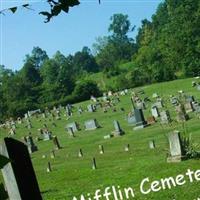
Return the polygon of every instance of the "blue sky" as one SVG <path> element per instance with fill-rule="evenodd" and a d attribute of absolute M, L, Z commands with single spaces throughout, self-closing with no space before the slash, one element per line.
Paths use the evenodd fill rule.
<path fill-rule="evenodd" d="M 44 17 L 38 14 L 38 12 L 47 8 L 47 4 L 42 0 L 32 1 L 32 7 L 34 11 L 24 9 L 20 7 L 14 15 L 8 11 L 4 15 L 0 15 L 1 21 L 0 60 L 0 64 L 4 64 L 8 68 L 15 70 L 20 69 L 23 65 L 23 61 L 26 54 L 29 54 L 34 46 L 38 46 L 45 50 L 50 57 L 58 50 L 62 52 L 65 55 L 72 54 L 77 51 L 82 49 L 83 46 L 87 46 L 91 48 L 97 37 L 100 36 L 109 35 L 107 30 L 110 23 L 110 18 L 113 14 L 118 13 L 128 14 L 130 20 L 132 25 L 136 25 L 136 31 L 135 31 L 129 35 L 134 38 L 141 23 L 141 20 L 146 18 L 151 19 L 152 14 L 154 14 L 158 5 L 163 0 L 101 0 L 101 4 L 99 5 L 97 0 L 82 0 L 80 5 L 71 9 L 68 14 L 62 14 L 51 21 L 51 22 L 44 24 Z M 8 0 L 0 0 L 0 10 L 9 7 L 22 4 L 31 1 L 21 0 L 16 1 Z"/>

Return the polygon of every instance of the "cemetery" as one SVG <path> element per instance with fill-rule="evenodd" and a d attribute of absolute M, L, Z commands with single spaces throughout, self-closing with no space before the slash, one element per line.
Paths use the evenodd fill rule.
<path fill-rule="evenodd" d="M 37 111 L 31 111 L 23 118 L 11 119 L 0 126 L 0 140 L 1 144 L 0 153 L 16 161 L 23 170 L 19 171 L 12 162 L 6 165 L 0 174 L 0 179 L 7 191 L 11 200 L 18 199 L 24 195 L 23 199 L 32 199 L 26 197 L 25 186 L 28 176 L 32 181 L 30 187 L 34 187 L 35 191 L 28 189 L 31 196 L 34 192 L 33 200 L 63 200 L 73 199 L 74 195 L 77 199 L 82 193 L 86 196 L 98 188 L 102 190 L 109 186 L 115 185 L 124 188 L 128 187 L 137 188 L 143 179 L 145 199 L 167 199 L 171 196 L 177 199 L 183 199 L 183 193 L 185 199 L 193 199 L 199 195 L 199 171 L 200 161 L 198 156 L 200 151 L 200 117 L 199 112 L 200 92 L 190 85 L 194 78 L 186 79 L 156 84 L 145 87 L 129 89 L 123 92 L 119 91 L 117 102 L 114 96 L 116 92 L 108 92 L 109 99 L 104 97 L 96 98 L 69 106 L 63 105 L 58 108 L 49 108 L 49 112 Z M 167 186 L 164 177 L 174 177 L 188 169 L 198 171 L 192 175 L 196 178 L 193 185 L 186 181 L 183 186 L 178 188 L 174 187 L 179 183 L 176 179 L 171 186 L 175 190 L 165 190 Z M 161 193 L 155 193 L 151 181 L 156 179 Z M 184 84 L 184 94 L 189 96 L 181 97 L 178 91 L 182 90 Z M 137 194 L 137 200 L 144 199 L 143 194 Z M 29 170 L 25 170 L 25 162 L 29 163 Z M 13 182 L 8 179 L 8 174 L 13 178 Z M 96 106 L 98 100 L 102 106 Z M 173 103 L 170 95 L 173 95 Z M 190 152 L 186 151 L 190 147 Z"/>

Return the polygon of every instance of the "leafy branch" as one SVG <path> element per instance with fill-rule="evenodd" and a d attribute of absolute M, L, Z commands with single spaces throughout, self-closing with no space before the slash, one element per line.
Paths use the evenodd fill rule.
<path fill-rule="evenodd" d="M 52 18 L 59 15 L 62 11 L 66 13 L 70 12 L 69 11 L 69 8 L 72 7 L 76 6 L 80 4 L 80 1 L 78 0 L 46 0 L 47 2 L 50 6 L 50 11 L 42 11 L 38 13 L 46 17 L 45 23 L 49 22 Z M 15 7 L 14 7 L 6 9 L 0 11 L 0 14 L 3 14 L 4 16 L 4 12 L 8 10 L 14 13 L 17 11 L 18 7 L 17 6 Z M 30 4 L 25 4 L 21 6 L 18 6 L 21 7 L 31 10 L 34 10 L 30 8 Z M 101 0 L 98 0 L 99 4 L 101 3 Z"/>

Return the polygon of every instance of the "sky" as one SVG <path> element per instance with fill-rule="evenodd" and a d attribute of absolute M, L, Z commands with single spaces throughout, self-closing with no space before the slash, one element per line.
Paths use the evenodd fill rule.
<path fill-rule="evenodd" d="M 134 39 L 141 24 L 141 20 L 146 19 L 144 18 L 151 20 L 151 16 L 156 12 L 157 7 L 163 0 L 101 0 L 101 4 L 99 5 L 97 0 L 82 0 L 80 5 L 77 6 L 70 9 L 69 13 L 64 13 L 54 18 L 48 23 L 44 23 L 45 17 L 38 14 L 40 11 L 47 10 L 48 6 L 45 2 L 45 0 L 33 0 L 35 1 L 21 0 L 16 1 L 10 0 L 0 0 L 0 10 L 1 10 L 26 3 L 30 3 L 33 10 L 28 10 L 20 6 L 14 15 L 9 11 L 5 11 L 4 15 L 0 14 L 0 64 L 5 65 L 7 69 L 18 70 L 23 66 L 23 62 L 26 54 L 30 54 L 33 48 L 34 47 L 38 46 L 47 52 L 47 53 L 51 58 L 58 50 L 66 56 L 74 53 L 82 49 L 83 46 L 87 46 L 92 49 L 92 44 L 95 43 L 97 37 L 108 35 L 108 27 L 110 23 L 110 18 L 113 14 L 118 13 L 127 14 L 132 25 L 132 26 L 136 25 L 136 30 L 128 35 Z"/>

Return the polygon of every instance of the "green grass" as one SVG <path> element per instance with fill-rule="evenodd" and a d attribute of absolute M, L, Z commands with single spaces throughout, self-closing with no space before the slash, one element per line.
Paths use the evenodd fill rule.
<path fill-rule="evenodd" d="M 121 102 L 116 107 L 119 112 L 113 113 L 111 109 L 105 114 L 100 110 L 93 113 L 84 112 L 81 116 L 75 111 L 72 118 L 68 120 L 62 114 L 62 120 L 56 121 L 57 127 L 52 127 L 52 121 L 43 119 L 39 120 L 34 118 L 32 120 L 33 128 L 30 130 L 34 138 L 38 135 L 37 129 L 42 127 L 45 122 L 48 127 L 58 138 L 60 143 L 63 148 L 57 151 L 55 159 L 50 159 L 50 152 L 53 148 L 53 141 L 42 141 L 36 142 L 39 150 L 31 155 L 32 160 L 42 194 L 44 200 L 66 200 L 71 199 L 75 196 L 86 195 L 89 193 L 93 194 L 98 189 L 103 189 L 108 186 L 134 187 L 136 191 L 136 197 L 133 199 L 141 200 L 143 199 L 170 200 L 174 199 L 179 200 L 189 200 L 197 199 L 200 195 L 199 183 L 196 182 L 192 183 L 187 182 L 185 185 L 151 194 L 147 195 L 142 195 L 139 191 L 139 184 L 144 178 L 149 177 L 152 181 L 167 177 L 185 173 L 188 168 L 195 170 L 199 169 L 200 164 L 200 160 L 189 160 L 174 164 L 166 162 L 166 157 L 168 146 L 166 134 L 173 129 L 179 129 L 183 134 L 182 125 L 173 122 L 171 127 L 167 126 L 163 129 L 158 123 L 141 130 L 133 131 L 133 127 L 129 126 L 126 120 L 126 115 L 130 112 L 131 108 L 130 95 L 121 97 Z M 192 78 L 191 79 L 180 80 L 151 85 L 143 87 L 145 93 L 143 97 L 148 96 L 152 97 L 153 92 L 157 92 L 165 100 L 165 104 L 174 118 L 175 112 L 168 99 L 170 94 L 177 95 L 177 90 L 184 90 L 186 94 L 193 94 L 198 101 L 200 98 L 200 93 L 196 89 L 191 87 Z M 200 121 L 194 113 L 190 113 L 190 120 L 185 123 L 189 134 L 190 132 L 195 143 L 200 144 Z M 113 120 L 118 120 L 122 128 L 125 132 L 125 136 L 104 140 L 103 136 L 109 134 L 113 131 Z M 64 129 L 66 124 L 74 121 L 80 123 L 82 130 L 77 133 L 75 138 L 70 138 Z M 102 127 L 93 131 L 85 131 L 83 127 L 84 121 L 95 117 Z M 29 130 L 25 129 L 23 124 L 18 126 L 17 134 L 12 137 L 19 139 L 23 136 L 28 134 Z M 156 145 L 156 150 L 150 150 L 148 146 L 148 142 L 154 138 Z M 105 150 L 105 154 L 99 155 L 98 144 L 103 144 Z M 97 162 L 97 170 L 91 170 L 93 156 Z M 52 165 L 52 172 L 47 174 L 46 170 L 48 160 Z M 8 130 L 1 129 L 0 140 L 7 135 Z M 130 152 L 124 152 L 124 146 L 130 143 Z M 81 147 L 83 151 L 83 158 L 78 158 L 78 151 Z M 145 117 L 150 116 L 150 103 L 145 113 Z M 82 105 L 84 109 L 89 102 L 83 102 L 74 106 Z M 125 108 L 125 113 L 119 111 L 120 106 Z M 45 154 L 48 158 L 41 158 Z M 3 180 L 0 174 L 0 182 Z"/>
<path fill-rule="evenodd" d="M 101 72 L 97 73 L 91 74 L 85 77 L 85 80 L 91 80 L 96 82 L 99 88 L 101 88 L 101 90 L 106 91 L 107 88 L 113 88 L 114 84 L 115 85 L 118 78 L 118 76 L 115 76 L 108 78 L 106 76 L 103 72 Z"/>

